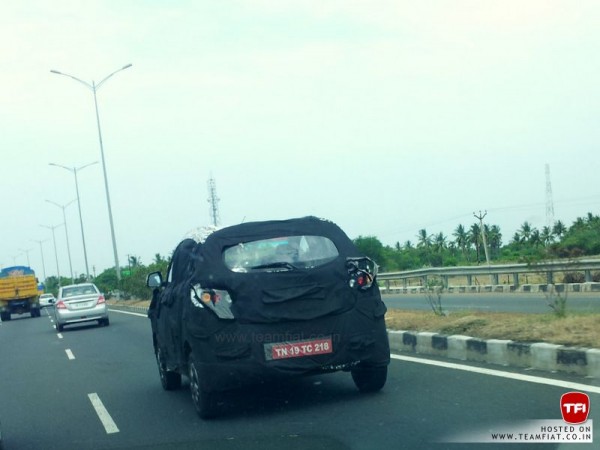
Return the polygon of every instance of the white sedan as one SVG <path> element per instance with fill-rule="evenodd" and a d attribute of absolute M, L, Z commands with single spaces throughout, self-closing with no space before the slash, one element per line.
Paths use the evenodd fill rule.
<path fill-rule="evenodd" d="M 55 302 L 56 301 L 54 295 L 51 293 L 43 293 L 45 294 L 40 295 L 39 300 L 40 308 L 49 307 L 47 306 L 52 306 Z"/>

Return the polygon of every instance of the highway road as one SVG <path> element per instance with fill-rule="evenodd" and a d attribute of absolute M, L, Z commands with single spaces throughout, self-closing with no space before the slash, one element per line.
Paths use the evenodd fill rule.
<path fill-rule="evenodd" d="M 359 395 L 347 373 L 310 377 L 275 385 L 265 385 L 228 394 L 222 398 L 221 417 L 211 421 L 202 421 L 195 413 L 186 384 L 180 391 L 166 392 L 161 388 L 152 350 L 149 321 L 141 315 L 111 311 L 111 326 L 85 325 L 67 328 L 58 335 L 47 311 L 39 318 L 19 316 L 0 325 L 0 418 L 5 449 L 75 449 L 214 449 L 218 450 L 375 449 L 411 449 L 508 448 L 503 444 L 481 444 L 449 443 L 452 435 L 492 429 L 508 420 L 518 424 L 533 420 L 560 420 L 559 400 L 563 393 L 573 390 L 588 392 L 591 400 L 591 415 L 600 430 L 600 381 L 562 375 L 512 370 L 491 366 L 450 364 L 446 361 L 399 356 L 392 360 L 388 382 L 383 391 L 373 395 Z M 596 431 L 593 444 L 535 444 L 535 449 L 592 448 L 600 442 L 600 433 Z M 532 448 L 530 443 L 509 445 L 510 450 Z"/>
<path fill-rule="evenodd" d="M 497 293 L 449 294 L 442 294 L 442 306 L 446 311 L 461 310 L 475 310 L 491 312 L 547 313 L 551 311 L 546 298 L 543 293 Z M 411 310 L 427 310 L 431 309 L 425 294 L 392 294 L 383 296 L 383 300 L 389 308 Z M 567 293 L 567 311 L 576 312 L 600 312 L 600 293 Z"/>

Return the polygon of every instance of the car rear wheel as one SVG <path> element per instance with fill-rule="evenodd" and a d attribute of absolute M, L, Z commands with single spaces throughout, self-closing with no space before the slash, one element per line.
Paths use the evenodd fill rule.
<path fill-rule="evenodd" d="M 167 370 L 166 363 L 159 348 L 157 348 L 156 353 L 156 357 L 161 383 L 164 390 L 175 390 L 180 388 L 181 384 L 181 376 L 179 373 Z"/>
<path fill-rule="evenodd" d="M 107 319 L 102 319 L 98 320 L 100 326 L 109 326 L 110 324 L 109 318 L 105 318 Z"/>
<path fill-rule="evenodd" d="M 193 354 L 189 354 L 189 376 L 190 390 L 193 403 L 198 414 L 203 419 L 209 419 L 215 417 L 217 408 L 216 393 L 203 390 L 200 383 L 199 373 L 197 361 L 195 361 Z"/>
<path fill-rule="evenodd" d="M 56 328 L 58 332 L 62 332 L 64 329 L 64 325 L 57 323 L 56 326 Z"/>
<path fill-rule="evenodd" d="M 3 321 L 9 321 L 11 319 L 11 315 L 10 312 L 6 312 L 8 313 L 0 313 L 0 319 Z"/>
<path fill-rule="evenodd" d="M 354 382 L 359 391 L 365 393 L 376 392 L 382 389 L 386 382 L 387 378 L 387 366 L 383 366 L 379 367 L 357 367 L 351 370 L 351 374 Z"/>

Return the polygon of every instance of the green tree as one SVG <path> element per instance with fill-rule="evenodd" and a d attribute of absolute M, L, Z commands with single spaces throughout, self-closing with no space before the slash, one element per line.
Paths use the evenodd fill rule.
<path fill-rule="evenodd" d="M 476 223 L 471 225 L 468 234 L 468 242 L 474 246 L 476 253 L 476 260 L 478 264 L 480 261 L 480 255 L 482 251 L 481 244 L 482 244 L 481 239 L 481 230 L 480 226 Z"/>
<path fill-rule="evenodd" d="M 492 257 L 496 258 L 499 256 L 502 245 L 502 234 L 499 225 L 492 225 L 487 232 L 488 240 L 489 247 L 491 251 Z"/>
<path fill-rule="evenodd" d="M 386 259 L 384 253 L 384 246 L 378 238 L 374 236 L 360 236 L 353 240 L 353 241 L 359 251 L 373 260 L 381 267 L 385 267 L 386 263 Z"/>
<path fill-rule="evenodd" d="M 524 242 L 529 242 L 531 236 L 532 230 L 532 228 L 529 222 L 525 221 L 521 226 L 519 233 L 521 237 Z"/>
<path fill-rule="evenodd" d="M 467 250 L 468 244 L 469 246 L 468 236 L 467 232 L 462 224 L 459 224 L 455 230 L 453 234 L 455 239 L 454 241 L 457 247 L 460 248 L 464 258 L 468 261 L 469 257 Z"/>
<path fill-rule="evenodd" d="M 553 235 L 559 239 L 561 239 L 566 232 L 567 232 L 567 229 L 563 222 L 559 220 L 554 223 L 552 230 Z"/>

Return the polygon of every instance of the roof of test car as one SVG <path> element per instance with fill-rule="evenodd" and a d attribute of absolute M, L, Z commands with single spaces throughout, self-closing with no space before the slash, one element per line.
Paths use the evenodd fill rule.
<path fill-rule="evenodd" d="M 235 245 L 241 242 L 246 242 L 258 239 L 278 236 L 301 235 L 320 235 L 328 237 L 337 242 L 350 241 L 346 235 L 337 225 L 330 221 L 312 216 L 282 220 L 275 220 L 243 223 L 220 229 L 215 231 L 206 238 L 206 244 L 210 245 L 214 241 L 218 241 L 224 246 Z"/>

